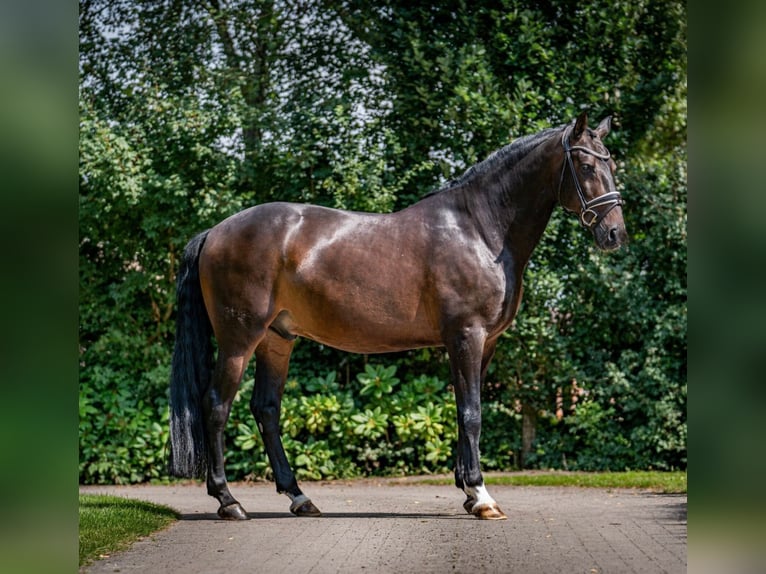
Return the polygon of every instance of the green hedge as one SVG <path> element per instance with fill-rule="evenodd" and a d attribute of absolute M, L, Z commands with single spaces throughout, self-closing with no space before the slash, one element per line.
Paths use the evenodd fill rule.
<path fill-rule="evenodd" d="M 450 386 L 443 377 L 428 375 L 397 377 L 397 366 L 369 362 L 355 378 L 342 385 L 335 371 L 319 377 L 288 379 L 283 400 L 281 425 L 284 447 L 298 479 L 306 480 L 449 472 L 453 464 L 457 435 L 455 399 Z M 90 384 L 80 392 L 80 482 L 85 483 L 131 483 L 167 478 L 165 466 L 168 444 L 168 409 L 165 397 L 148 400 L 128 390 L 117 374 L 96 369 Z M 566 468 L 572 470 L 623 470 L 633 468 L 685 468 L 685 459 L 676 465 L 651 457 L 651 453 L 636 447 L 635 438 L 613 424 L 614 412 L 587 398 L 572 413 L 560 419 L 543 411 L 537 421 L 537 441 L 525 465 L 534 468 Z M 228 478 L 232 480 L 272 478 L 268 460 L 248 405 L 254 380 L 250 376 L 242 385 L 234 403 L 226 433 Z M 482 460 L 483 470 L 508 470 L 516 467 L 521 446 L 521 409 L 517 402 L 504 400 L 501 394 L 483 404 Z"/>
<path fill-rule="evenodd" d="M 251 204 L 282 200 L 380 212 L 404 208 L 517 137 L 569 121 L 586 108 L 593 123 L 612 114 L 615 126 L 606 143 L 618 163 L 617 184 L 622 195 L 630 245 L 614 253 L 600 253 L 574 219 L 557 209 L 525 272 L 525 295 L 514 325 L 501 339 L 483 391 L 482 460 L 485 469 L 564 468 L 575 470 L 673 469 L 686 467 L 686 6 L 684 2 L 591 2 L 574 9 L 561 0 L 543 4 L 518 0 L 438 3 L 421 7 L 395 2 L 382 11 L 373 3 L 234 3 L 213 17 L 201 3 L 81 2 L 79 112 L 79 215 L 80 481 L 89 483 L 136 482 L 165 478 L 168 368 L 174 336 L 175 280 L 180 255 L 189 238 Z M 295 348 L 283 412 L 285 448 L 300 478 L 443 471 L 452 467 L 456 411 L 443 350 L 368 357 L 342 354 L 307 341 Z M 247 404 L 252 373 L 248 373 L 227 429 L 229 478 L 270 474 Z M 536 433 L 522 462 L 522 426 Z M 243 42 L 233 47 L 218 32 L 222 25 Z"/>

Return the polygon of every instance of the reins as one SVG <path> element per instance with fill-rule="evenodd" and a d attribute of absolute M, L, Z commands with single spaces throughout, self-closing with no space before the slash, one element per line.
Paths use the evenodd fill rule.
<path fill-rule="evenodd" d="M 566 165 L 569 166 L 581 206 L 581 211 L 579 215 L 580 223 L 587 229 L 591 229 L 596 225 L 615 207 L 624 203 L 619 192 L 615 191 L 609 192 L 588 201 L 586 200 L 574 167 L 571 152 L 575 150 L 584 152 L 606 162 L 611 156 L 608 150 L 604 154 L 583 146 L 570 146 L 568 134 L 569 130 L 565 129 L 562 135 L 562 144 L 565 154 L 565 159 L 563 163 L 558 191 L 558 202 L 563 206 L 561 202 L 561 190 L 563 183 Z M 599 211 L 597 208 L 606 208 Z"/>

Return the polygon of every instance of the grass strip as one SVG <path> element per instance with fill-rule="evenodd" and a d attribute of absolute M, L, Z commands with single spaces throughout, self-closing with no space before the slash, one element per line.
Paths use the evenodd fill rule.
<path fill-rule="evenodd" d="M 148 502 L 106 495 L 80 494 L 79 499 L 79 563 L 81 567 L 99 558 L 106 557 L 117 551 L 124 549 L 137 540 L 169 525 L 177 519 L 177 515 L 172 509 Z"/>
<path fill-rule="evenodd" d="M 522 472 L 497 475 L 485 474 L 484 477 L 486 485 L 546 486 L 598 488 L 617 488 L 649 490 L 653 492 L 666 494 L 687 492 L 687 473 L 683 471 L 664 472 L 656 471 L 594 472 L 540 471 L 542 472 Z M 430 484 L 453 484 L 453 478 L 442 478 L 434 479 L 428 478 L 421 481 Z"/>

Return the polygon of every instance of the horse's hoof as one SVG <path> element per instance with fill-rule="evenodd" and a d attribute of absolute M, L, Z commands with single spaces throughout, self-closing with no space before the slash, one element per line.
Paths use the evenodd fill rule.
<path fill-rule="evenodd" d="M 297 516 L 302 517 L 317 517 L 321 516 L 321 511 L 308 499 L 303 502 L 297 505 L 293 505 L 290 507 L 290 511 Z"/>
<path fill-rule="evenodd" d="M 476 499 L 471 497 L 467 497 L 467 498 L 463 504 L 463 506 L 465 510 L 468 514 L 473 514 L 473 508 L 476 503 Z"/>
<path fill-rule="evenodd" d="M 473 509 L 472 514 L 481 520 L 506 520 L 507 516 L 502 512 L 496 504 L 488 505 Z"/>
<path fill-rule="evenodd" d="M 226 506 L 222 506 L 218 509 L 217 513 L 220 518 L 227 520 L 247 520 L 249 519 L 246 512 L 240 504 L 236 502 Z"/>

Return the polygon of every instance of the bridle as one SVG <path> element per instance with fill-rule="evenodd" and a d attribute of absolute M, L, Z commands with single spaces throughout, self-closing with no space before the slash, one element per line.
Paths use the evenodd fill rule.
<path fill-rule="evenodd" d="M 599 223 L 614 207 L 623 205 L 624 203 L 619 192 L 615 191 L 609 192 L 588 201 L 586 200 L 576 173 L 571 154 L 572 150 L 579 150 L 607 162 L 611 156 L 608 150 L 604 154 L 583 146 L 571 146 L 566 128 L 562 135 L 562 144 L 565 154 L 565 161 L 563 162 L 558 192 L 558 202 L 563 206 L 561 202 L 561 190 L 563 183 L 566 165 L 568 165 L 572 176 L 581 206 L 581 211 L 579 215 L 580 222 L 586 229 L 591 229 Z"/>

